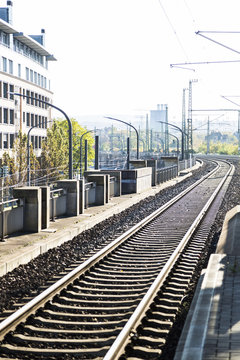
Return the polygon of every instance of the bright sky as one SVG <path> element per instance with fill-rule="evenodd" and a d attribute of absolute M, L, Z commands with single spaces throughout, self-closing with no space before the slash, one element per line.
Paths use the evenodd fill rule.
<path fill-rule="evenodd" d="M 195 72 L 183 69 L 171 68 L 170 64 L 205 61 L 240 60 L 239 55 L 195 34 L 196 31 L 240 31 L 239 21 L 240 7 L 239 0 L 97 0 L 13 0 L 13 26 L 27 34 L 39 34 L 43 27 L 46 31 L 46 47 L 49 52 L 54 54 L 58 61 L 51 63 L 52 88 L 54 92 L 54 104 L 65 110 L 70 117 L 92 114 L 112 115 L 123 114 L 144 114 L 151 109 L 156 109 L 157 104 L 169 104 L 169 122 L 182 121 L 182 88 L 187 88 L 190 79 L 198 79 L 198 82 L 193 84 L 193 109 L 220 108 L 238 108 L 222 98 L 221 95 L 240 95 L 239 86 L 240 63 L 191 66 L 185 67 L 194 68 Z M 206 34 L 240 52 L 240 33 L 238 34 Z M 7 2 L 0 0 L 1 7 Z M 240 103 L 240 98 L 231 98 Z"/>

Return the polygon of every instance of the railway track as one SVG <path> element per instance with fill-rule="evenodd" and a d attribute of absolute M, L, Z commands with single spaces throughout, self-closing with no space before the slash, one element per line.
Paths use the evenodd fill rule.
<path fill-rule="evenodd" d="M 143 359 L 160 357 L 161 351 L 192 276 L 219 203 L 223 194 L 216 201 L 215 196 L 224 192 L 225 183 L 229 180 L 228 174 L 233 171 L 227 162 L 219 162 L 217 168 L 188 189 L 173 199 L 93 256 L 2 322 L 0 326 L 0 359 L 101 359 L 136 358 Z M 215 206 L 211 205 L 214 200 Z"/>

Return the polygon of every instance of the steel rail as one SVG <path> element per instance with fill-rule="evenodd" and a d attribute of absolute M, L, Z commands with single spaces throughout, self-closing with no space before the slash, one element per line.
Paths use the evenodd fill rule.
<path fill-rule="evenodd" d="M 121 356 L 123 351 L 131 337 L 142 320 L 153 299 L 166 279 L 171 270 L 197 228 L 214 200 L 228 177 L 233 170 L 234 166 L 230 164 L 230 168 L 217 187 L 187 232 L 169 259 L 164 266 L 155 280 L 152 284 L 147 292 L 139 304 L 122 330 L 117 337 L 105 356 L 104 356 L 103 360 L 115 360 Z"/>
<path fill-rule="evenodd" d="M 51 299 L 64 288 L 104 257 L 128 238 L 134 234 L 148 223 L 164 212 L 176 202 L 198 185 L 220 168 L 219 163 L 217 167 L 172 199 L 151 214 L 127 231 L 94 255 L 81 264 L 58 281 L 26 304 L 0 323 L 0 339 L 1 341 L 10 330 L 14 330 L 18 324 L 31 314 L 38 309 L 47 301 Z M 213 159 L 212 161 L 216 163 Z"/>

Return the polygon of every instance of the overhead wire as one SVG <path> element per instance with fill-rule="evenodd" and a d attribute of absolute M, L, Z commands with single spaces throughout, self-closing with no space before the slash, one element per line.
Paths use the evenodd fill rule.
<path fill-rule="evenodd" d="M 166 18 L 167 19 L 170 26 L 183 52 L 188 61 L 189 61 L 189 58 L 185 49 L 183 46 L 183 45 L 178 35 L 176 30 L 173 25 L 165 9 L 162 4 L 161 0 L 158 0 L 158 2 Z"/>

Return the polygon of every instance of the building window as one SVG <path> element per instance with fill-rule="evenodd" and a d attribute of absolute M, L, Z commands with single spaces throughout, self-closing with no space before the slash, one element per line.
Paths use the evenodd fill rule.
<path fill-rule="evenodd" d="M 2 123 L 2 107 L 0 107 L 0 123 Z"/>
<path fill-rule="evenodd" d="M 2 133 L 0 133 L 0 149 L 2 149 Z"/>
<path fill-rule="evenodd" d="M 31 127 L 35 126 L 34 125 L 34 114 L 31 114 Z"/>
<path fill-rule="evenodd" d="M 31 105 L 34 105 L 34 92 L 31 92 Z"/>
<path fill-rule="evenodd" d="M 13 61 L 11 60 L 9 60 L 9 73 L 12 74 L 13 74 Z"/>
<path fill-rule="evenodd" d="M 27 113 L 27 125 L 29 128 L 30 124 L 30 113 Z"/>
<path fill-rule="evenodd" d="M 14 148 L 13 147 L 14 141 L 14 134 L 10 134 L 10 149 Z"/>
<path fill-rule="evenodd" d="M 8 34 L 4 32 L 2 30 L 0 35 L 2 36 L 0 36 L 1 40 L 4 45 L 9 46 L 9 34 Z"/>
<path fill-rule="evenodd" d="M 26 80 L 30 81 L 29 80 L 29 68 L 26 67 Z"/>
<path fill-rule="evenodd" d="M 5 83 L 4 81 L 3 86 L 3 97 L 7 99 L 8 99 L 8 83 Z"/>
<path fill-rule="evenodd" d="M 38 106 L 38 95 L 39 94 L 35 93 L 35 106 Z"/>
<path fill-rule="evenodd" d="M 2 97 L 2 81 L 0 81 L 0 97 Z"/>
<path fill-rule="evenodd" d="M 34 136 L 31 136 L 31 143 L 34 150 Z"/>
<path fill-rule="evenodd" d="M 27 104 L 30 104 L 30 97 L 29 99 L 30 95 L 30 91 L 28 89 L 26 92 L 27 99 L 26 97 L 27 101 L 26 99 Z"/>
<path fill-rule="evenodd" d="M 12 109 L 10 109 L 9 118 L 10 118 L 9 121 L 10 119 L 10 124 L 12 124 L 13 126 L 14 122 L 14 110 Z"/>
<path fill-rule="evenodd" d="M 24 111 L 23 114 L 23 121 L 25 124 L 25 116 L 26 116 Z"/>
<path fill-rule="evenodd" d="M 35 149 L 39 148 L 38 147 L 38 136 L 35 136 Z"/>
<path fill-rule="evenodd" d="M 7 59 L 4 57 L 2 57 L 3 71 L 6 72 L 7 72 Z"/>
<path fill-rule="evenodd" d="M 3 115 L 4 124 L 8 124 L 8 109 L 6 108 L 4 108 Z"/>
<path fill-rule="evenodd" d="M 14 93 L 14 85 L 10 84 L 9 87 L 9 89 L 10 93 Z M 14 100 L 14 95 L 12 94 L 10 94 L 9 97 L 11 100 Z"/>
<path fill-rule="evenodd" d="M 42 139 L 40 135 L 39 138 L 39 149 L 41 149 L 42 145 L 41 141 Z"/>
<path fill-rule="evenodd" d="M 37 72 L 34 72 L 34 83 L 37 84 Z"/>
<path fill-rule="evenodd" d="M 21 64 L 18 64 L 18 77 L 21 77 Z"/>
<path fill-rule="evenodd" d="M 38 115 L 35 115 L 35 127 L 38 127 L 39 126 L 38 121 Z"/>
<path fill-rule="evenodd" d="M 33 70 L 30 70 L 30 81 L 33 82 Z"/>
<path fill-rule="evenodd" d="M 8 149 L 8 134 L 4 133 L 6 134 L 3 134 L 3 147 L 4 149 Z"/>

